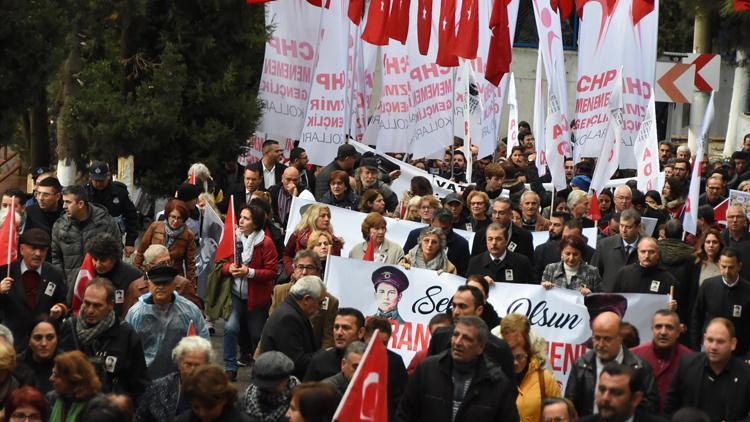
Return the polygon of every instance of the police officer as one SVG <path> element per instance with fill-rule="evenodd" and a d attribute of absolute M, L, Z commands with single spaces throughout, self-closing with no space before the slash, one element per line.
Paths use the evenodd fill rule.
<path fill-rule="evenodd" d="M 372 277 L 378 309 L 374 316 L 396 321 L 400 324 L 405 323 L 398 311 L 398 305 L 402 297 L 402 293 L 408 288 L 409 284 L 408 278 L 402 271 L 395 267 L 391 266 L 386 266 L 380 268 L 373 272 Z"/>
<path fill-rule="evenodd" d="M 90 168 L 90 182 L 85 185 L 89 201 L 106 207 L 110 215 L 116 220 L 121 231 L 126 234 L 124 254 L 128 258 L 134 251 L 134 245 L 138 235 L 138 217 L 136 209 L 129 197 L 126 185 L 120 182 L 111 180 L 111 174 L 109 166 L 106 162 L 98 161 L 94 161 Z"/>

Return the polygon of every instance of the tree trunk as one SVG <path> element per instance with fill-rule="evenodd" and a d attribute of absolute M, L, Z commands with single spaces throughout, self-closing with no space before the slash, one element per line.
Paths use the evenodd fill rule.
<path fill-rule="evenodd" d="M 46 166 L 50 166 L 50 156 L 49 133 L 48 129 L 47 96 L 46 88 L 42 86 L 37 94 L 33 105 L 29 112 L 30 120 L 30 130 L 29 147 L 31 168 Z"/>
<path fill-rule="evenodd" d="M 701 4 L 696 7 L 694 22 L 693 53 L 711 53 L 710 13 L 707 7 Z M 688 145 L 694 154 L 696 150 L 696 141 L 700 133 L 700 127 L 707 107 L 709 94 L 695 90 L 690 112 L 690 124 L 688 134 Z M 704 151 L 707 151 L 707 145 L 704 145 Z M 711 0 L 702 0 L 705 1 L 713 1 Z M 707 136 L 706 143 L 709 137 Z"/>
<path fill-rule="evenodd" d="M 742 148 L 742 136 L 747 133 L 750 126 L 750 120 L 744 114 L 747 100 L 748 88 L 748 71 L 746 54 L 739 48 L 736 55 L 736 66 L 734 74 L 734 78 L 727 131 L 723 152 L 723 157 L 730 157 L 732 153 Z"/>
<path fill-rule="evenodd" d="M 75 77 L 81 68 L 81 58 L 76 25 L 71 34 L 70 50 L 61 70 L 62 104 L 57 123 L 57 150 L 58 162 L 57 171 L 60 182 L 63 186 L 68 186 L 76 183 L 76 165 L 75 161 L 78 156 L 79 149 L 77 144 L 77 140 L 70 136 L 68 125 L 68 116 L 72 102 L 78 90 L 78 82 Z"/>

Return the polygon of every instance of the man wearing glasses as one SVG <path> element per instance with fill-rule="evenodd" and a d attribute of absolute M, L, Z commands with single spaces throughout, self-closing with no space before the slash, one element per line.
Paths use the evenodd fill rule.
<path fill-rule="evenodd" d="M 280 304 L 284 302 L 289 295 L 290 290 L 292 286 L 298 279 L 309 275 L 320 276 L 322 265 L 319 258 L 315 252 L 305 250 L 297 253 L 293 262 L 293 272 L 290 282 L 274 286 L 272 297 L 272 302 L 269 311 L 269 317 Z M 333 331 L 334 324 L 339 305 L 339 300 L 334 296 L 326 291 L 324 301 L 320 311 L 309 319 L 313 328 L 313 334 L 323 350 L 327 349 L 334 346 Z"/>

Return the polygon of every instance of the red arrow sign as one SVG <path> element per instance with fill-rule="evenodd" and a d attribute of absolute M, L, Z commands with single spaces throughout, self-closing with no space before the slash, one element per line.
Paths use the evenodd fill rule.
<path fill-rule="evenodd" d="M 657 83 L 668 96 L 676 103 L 688 103 L 690 102 L 680 91 L 674 84 L 677 79 L 691 67 L 691 64 L 687 64 L 675 63 L 662 77 L 658 79 Z"/>
<path fill-rule="evenodd" d="M 697 89 L 702 92 L 711 92 L 712 88 L 710 84 L 699 74 L 700 70 L 709 63 L 717 55 L 713 54 L 701 54 L 691 63 L 696 65 L 695 73 L 694 84 Z"/>

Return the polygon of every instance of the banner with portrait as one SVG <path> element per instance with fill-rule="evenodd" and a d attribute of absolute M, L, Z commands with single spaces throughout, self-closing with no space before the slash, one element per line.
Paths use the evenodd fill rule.
<path fill-rule="evenodd" d="M 430 336 L 428 328 L 429 321 L 436 313 L 448 311 L 453 294 L 466 280 L 456 275 L 415 268 L 407 270 L 401 267 L 331 256 L 326 267 L 325 281 L 329 292 L 338 298 L 341 307 L 353 307 L 362 311 L 365 316 L 388 316 L 392 323 L 393 335 L 387 347 L 401 355 L 407 365 L 418 350 L 428 347 Z M 497 283 L 490 290 L 489 301 L 502 318 L 509 313 L 522 313 L 529 318 L 533 332 L 547 340 L 547 367 L 564 387 L 575 359 L 586 351 L 584 344 L 591 335 L 589 326 L 590 314 L 595 314 L 604 309 L 615 309 L 637 328 L 642 342 L 651 341 L 651 317 L 656 310 L 666 307 L 669 296 L 641 294 L 592 294 L 587 302 L 577 291 L 558 288 L 547 290 L 538 285 Z M 393 280 L 384 284 L 383 279 Z M 381 280 L 377 285 L 373 280 Z"/>

